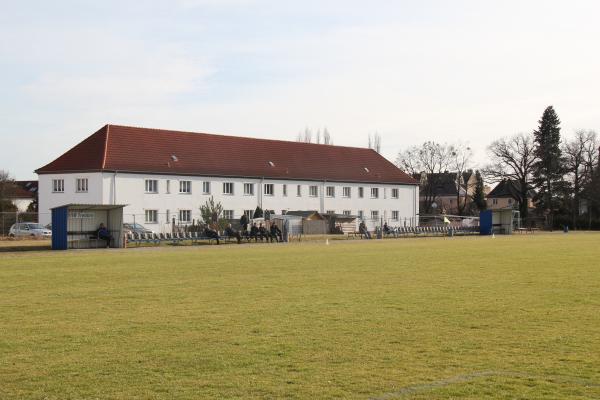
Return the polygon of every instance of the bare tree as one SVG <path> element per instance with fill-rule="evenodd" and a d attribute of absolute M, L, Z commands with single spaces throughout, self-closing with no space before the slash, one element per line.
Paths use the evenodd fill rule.
<path fill-rule="evenodd" d="M 312 131 L 307 127 L 304 132 L 304 140 L 302 140 L 306 143 L 312 143 Z"/>
<path fill-rule="evenodd" d="M 331 136 L 327 128 L 325 127 L 323 131 L 323 143 L 327 145 L 332 145 L 333 143 Z"/>
<path fill-rule="evenodd" d="M 450 166 L 453 172 L 456 171 L 457 177 L 456 176 L 457 198 L 457 210 L 459 215 L 463 214 L 467 206 L 469 197 L 468 193 L 469 191 L 469 185 L 468 180 L 465 180 L 464 174 L 470 169 L 473 153 L 471 148 L 463 144 L 458 144 L 450 147 L 451 157 Z"/>
<path fill-rule="evenodd" d="M 424 200 L 423 202 L 424 212 L 430 213 L 432 209 L 432 205 L 438 196 L 439 188 L 443 173 L 447 172 L 453 160 L 452 156 L 453 146 L 428 141 L 419 146 L 412 146 L 404 150 L 399 153 L 396 162 L 397 166 L 407 172 L 414 176 L 421 175 L 421 191 L 420 195 Z"/>
<path fill-rule="evenodd" d="M 528 212 L 528 206 L 529 192 L 531 188 L 531 181 L 533 166 L 536 160 L 534 153 L 534 145 L 532 137 L 521 133 L 511 137 L 499 139 L 495 141 L 487 148 L 492 162 L 484 168 L 484 175 L 492 182 L 499 182 L 503 180 L 509 180 L 518 183 L 518 200 L 520 212 L 522 218 L 527 218 Z"/>
<path fill-rule="evenodd" d="M 374 150 L 378 153 L 382 152 L 381 151 L 381 136 L 377 133 L 379 132 L 375 132 L 373 135 L 369 134 L 368 137 L 368 148 Z"/>
<path fill-rule="evenodd" d="M 597 134 L 593 131 L 580 130 L 575 132 L 574 137 L 564 143 L 562 151 L 565 157 L 565 169 L 567 179 L 570 185 L 572 222 L 572 227 L 576 229 L 577 218 L 579 213 L 580 203 L 584 190 L 592 180 L 595 166 L 598 164 L 598 154 L 597 149 L 599 144 Z"/>

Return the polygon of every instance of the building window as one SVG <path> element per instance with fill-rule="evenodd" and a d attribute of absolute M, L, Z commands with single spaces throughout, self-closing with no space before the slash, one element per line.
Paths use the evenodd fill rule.
<path fill-rule="evenodd" d="M 223 194 L 229 195 L 233 195 L 234 193 L 234 183 L 230 182 L 224 182 L 223 185 Z"/>
<path fill-rule="evenodd" d="M 166 193 L 170 193 L 170 180 L 166 180 Z"/>
<path fill-rule="evenodd" d="M 495 205 L 499 204 L 498 203 L 498 199 L 497 198 L 493 198 L 492 200 L 492 204 Z"/>
<path fill-rule="evenodd" d="M 203 194 L 210 194 L 211 190 L 211 183 L 206 181 L 204 182 L 203 183 Z"/>
<path fill-rule="evenodd" d="M 302 187 L 301 185 L 297 185 L 297 197 L 301 197 L 302 195 Z"/>
<path fill-rule="evenodd" d="M 399 197 L 399 189 L 395 188 L 393 188 L 391 193 L 391 197 L 394 199 L 398 199 Z"/>
<path fill-rule="evenodd" d="M 512 198 L 508 198 L 508 204 L 511 205 L 512 205 L 513 201 L 513 199 Z"/>
<path fill-rule="evenodd" d="M 393 210 L 392 213 L 392 220 L 397 221 L 398 221 L 399 217 L 399 211 L 395 210 Z"/>
<path fill-rule="evenodd" d="M 318 186 L 314 185 L 313 186 L 309 186 L 309 196 L 312 197 L 317 197 L 318 195 Z"/>
<path fill-rule="evenodd" d="M 145 189 L 146 193 L 158 193 L 158 181 L 156 180 L 146 179 L 145 182 Z"/>
<path fill-rule="evenodd" d="M 351 214 L 351 210 L 344 210 L 343 213 L 345 216 L 350 216 Z"/>
<path fill-rule="evenodd" d="M 329 214 L 335 214 L 335 210 L 327 210 L 326 213 Z"/>
<path fill-rule="evenodd" d="M 359 219 L 363 220 L 364 218 L 364 214 L 363 210 L 358 210 L 358 215 Z"/>
<path fill-rule="evenodd" d="M 252 219 L 253 218 L 254 210 L 244 210 L 244 213 L 248 219 Z"/>
<path fill-rule="evenodd" d="M 273 196 L 274 194 L 274 184 L 264 184 L 264 195 L 269 196 Z"/>
<path fill-rule="evenodd" d="M 287 184 L 283 184 L 282 188 L 283 196 L 287 196 Z"/>
<path fill-rule="evenodd" d="M 64 179 L 55 179 L 51 182 L 53 182 L 53 192 L 58 193 L 63 193 L 64 191 Z"/>
<path fill-rule="evenodd" d="M 179 193 L 183 193 L 187 194 L 191 193 L 191 186 L 192 182 L 190 181 L 180 181 L 179 184 Z"/>
<path fill-rule="evenodd" d="M 358 196 L 359 198 L 363 198 L 364 196 L 364 189 L 363 187 L 359 187 L 358 190 Z"/>
<path fill-rule="evenodd" d="M 327 186 L 326 189 L 326 193 L 327 197 L 335 197 L 335 187 L 333 186 Z"/>
<path fill-rule="evenodd" d="M 223 215 L 224 219 L 231 220 L 234 218 L 234 211 L 232 210 L 223 210 Z"/>
<path fill-rule="evenodd" d="M 145 210 L 145 222 L 148 223 L 157 223 L 158 219 L 158 211 L 156 210 Z"/>
<path fill-rule="evenodd" d="M 244 183 L 244 195 L 254 195 L 254 184 L 252 183 Z"/>
<path fill-rule="evenodd" d="M 343 197 L 346 198 L 350 198 L 351 196 L 351 187 L 343 187 Z"/>
<path fill-rule="evenodd" d="M 86 178 L 77 178 L 76 181 L 76 191 L 80 193 L 84 192 L 88 192 L 88 179 Z"/>
<path fill-rule="evenodd" d="M 187 223 L 191 222 L 191 210 L 179 210 L 179 222 L 183 223 Z"/>
<path fill-rule="evenodd" d="M 371 213 L 371 219 L 374 220 L 378 220 L 379 218 L 379 212 L 375 210 L 372 210 Z"/>
<path fill-rule="evenodd" d="M 377 188 L 371 188 L 371 198 L 375 199 L 379 197 L 379 189 Z"/>

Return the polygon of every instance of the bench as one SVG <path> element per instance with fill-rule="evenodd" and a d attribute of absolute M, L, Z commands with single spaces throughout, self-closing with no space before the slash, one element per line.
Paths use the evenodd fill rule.
<path fill-rule="evenodd" d="M 94 243 L 94 248 L 100 247 L 99 244 L 103 247 L 107 246 L 106 245 L 106 240 L 99 238 L 97 231 L 68 231 L 67 235 L 69 246 L 72 248 L 92 248 L 91 244 Z M 88 247 L 81 247 L 79 246 L 84 243 L 88 243 Z"/>

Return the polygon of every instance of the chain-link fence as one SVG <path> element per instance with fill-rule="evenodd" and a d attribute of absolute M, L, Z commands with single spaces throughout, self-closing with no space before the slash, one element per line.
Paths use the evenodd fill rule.
<path fill-rule="evenodd" d="M 37 212 L 20 212 L 17 211 L 13 212 L 4 212 L 0 213 L 0 237 L 15 236 L 17 230 L 21 235 L 32 236 L 32 234 L 27 235 L 27 232 L 25 232 L 21 229 L 15 229 L 19 227 L 17 224 L 30 223 L 38 223 L 40 216 Z M 11 227 L 13 229 L 11 235 Z M 48 220 L 51 218 L 47 218 Z"/>

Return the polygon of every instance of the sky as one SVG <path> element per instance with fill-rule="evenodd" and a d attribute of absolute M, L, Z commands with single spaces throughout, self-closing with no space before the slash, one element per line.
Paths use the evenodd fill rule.
<path fill-rule="evenodd" d="M 366 147 L 368 135 L 378 132 L 382 139 L 382 154 L 393 162 L 401 149 L 430 140 L 468 145 L 475 151 L 475 167 L 486 163 L 486 146 L 500 137 L 534 130 L 545 107 L 553 105 L 562 121 L 563 136 L 568 136 L 578 129 L 600 130 L 600 23 L 600 1 L 511 0 L 397 1 L 312 0 L 294 1 L 251 0 L 91 1 L 16 1 L 0 0 L 0 169 L 8 170 L 16 179 L 35 179 L 34 170 L 48 163 L 107 123 L 287 140 L 294 140 L 300 130 L 328 128 L 335 145 Z"/>

